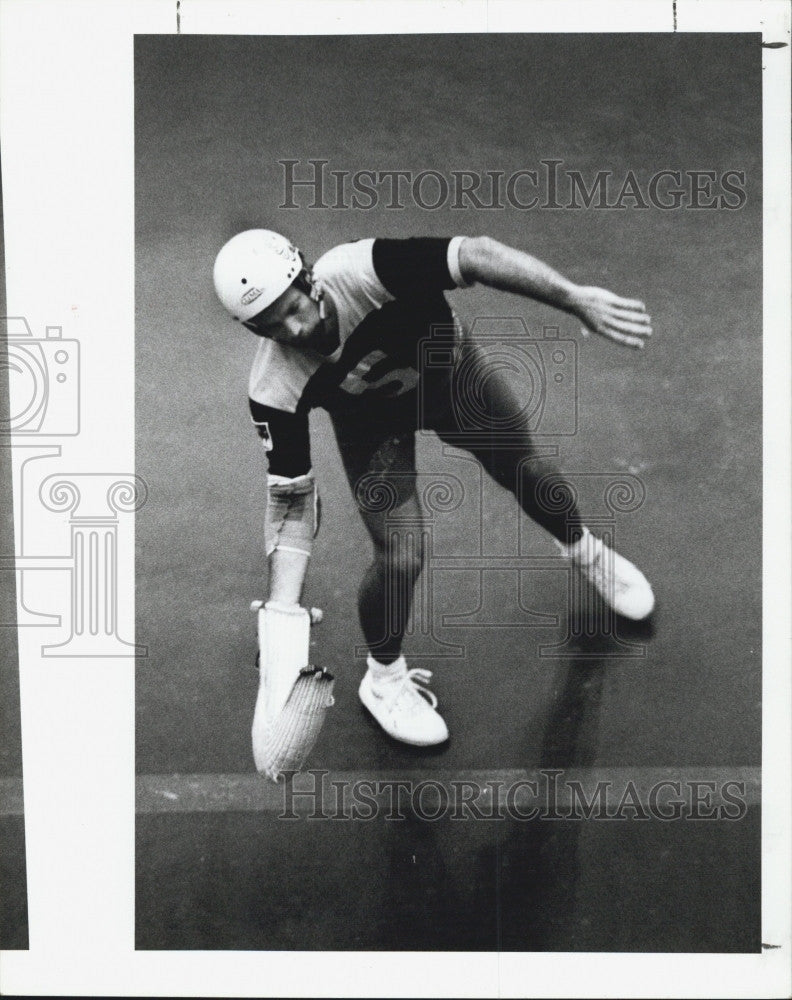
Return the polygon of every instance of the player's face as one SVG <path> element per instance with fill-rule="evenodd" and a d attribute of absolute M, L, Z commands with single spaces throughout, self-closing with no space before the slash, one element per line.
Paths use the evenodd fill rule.
<path fill-rule="evenodd" d="M 313 300 L 304 292 L 294 286 L 290 286 L 274 303 L 244 324 L 249 329 L 257 335 L 283 344 L 301 349 L 313 350 L 324 354 L 333 353 L 327 326 L 320 315 L 318 303 Z"/>

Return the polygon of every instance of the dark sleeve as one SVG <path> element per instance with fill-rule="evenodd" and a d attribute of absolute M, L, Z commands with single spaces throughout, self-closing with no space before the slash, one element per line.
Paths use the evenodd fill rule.
<path fill-rule="evenodd" d="M 311 468 L 308 416 L 307 412 L 291 413 L 261 404 L 249 398 L 251 416 L 268 456 L 268 471 L 273 474 L 291 478 L 306 474 Z"/>
<path fill-rule="evenodd" d="M 455 283 L 449 271 L 447 257 L 450 238 L 417 237 L 406 239 L 375 239 L 373 246 L 373 267 L 382 285 L 396 298 L 409 297 L 424 297 L 438 294 L 442 290 L 456 288 Z"/>

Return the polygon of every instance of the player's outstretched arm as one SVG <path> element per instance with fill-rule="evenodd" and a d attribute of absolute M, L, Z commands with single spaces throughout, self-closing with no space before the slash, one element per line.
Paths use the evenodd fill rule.
<path fill-rule="evenodd" d="M 577 316 L 583 324 L 584 332 L 591 331 L 626 346 L 641 348 L 652 332 L 651 321 L 644 304 L 640 300 L 622 298 L 608 290 L 596 287 L 576 285 L 539 259 L 488 237 L 468 237 L 462 241 L 459 252 L 459 268 L 466 281 L 476 282 L 538 300 Z"/>
<path fill-rule="evenodd" d="M 266 527 L 270 574 L 269 597 L 267 601 L 256 601 L 259 654 L 259 685 L 251 732 L 253 755 L 257 770 L 275 781 L 283 771 L 300 770 L 318 735 L 326 710 L 332 703 L 333 678 L 325 669 L 310 666 L 310 625 L 322 620 L 319 610 L 301 607 L 302 592 L 311 553 L 312 541 L 318 527 L 318 495 L 311 470 L 294 478 L 268 473 L 268 499 Z"/>

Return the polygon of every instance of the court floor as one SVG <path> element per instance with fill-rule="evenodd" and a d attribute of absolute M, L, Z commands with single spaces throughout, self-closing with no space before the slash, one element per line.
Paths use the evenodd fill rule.
<path fill-rule="evenodd" d="M 404 37 L 336 40 L 215 38 L 138 39 L 136 52 L 137 244 L 137 468 L 150 493 L 137 518 L 137 639 L 149 648 L 137 678 L 137 945 L 146 949 L 757 951 L 760 947 L 761 495 L 761 61 L 758 41 L 749 37 Z M 313 455 L 325 507 L 305 600 L 326 612 L 312 636 L 312 657 L 337 675 L 336 701 L 309 763 L 328 783 L 389 782 L 512 786 L 553 770 L 591 794 L 599 781 L 635 785 L 638 806 L 620 818 L 429 818 L 410 801 L 401 820 L 380 809 L 368 820 L 298 814 L 285 820 L 282 791 L 253 774 L 248 734 L 256 692 L 254 598 L 264 597 L 262 458 L 246 414 L 245 378 L 255 344 L 223 319 L 208 280 L 215 251 L 232 232 L 255 224 L 284 230 L 312 256 L 354 236 L 486 233 L 545 258 L 573 278 L 646 300 L 656 333 L 648 350 L 636 354 L 599 341 L 578 339 L 575 392 L 578 433 L 546 441 L 579 487 L 586 517 L 647 573 L 659 602 L 648 625 L 588 630 L 568 602 L 568 580 L 549 541 L 465 455 L 428 437 L 419 439 L 420 470 L 458 491 L 460 503 L 431 511 L 432 555 L 406 651 L 413 665 L 428 667 L 452 736 L 447 746 L 421 752 L 386 739 L 367 717 L 355 694 L 363 669 L 354 594 L 370 553 L 324 414 L 312 415 Z M 743 171 L 747 198 L 740 210 L 502 211 L 308 209 L 283 209 L 281 160 L 315 157 L 338 169 L 516 170 L 552 157 L 592 178 L 601 169 L 646 180 L 659 169 Z M 522 317 L 534 339 L 552 324 L 566 340 L 579 337 L 569 316 L 478 287 L 453 293 L 454 305 L 468 324 L 481 317 Z M 676 779 L 712 791 L 710 818 L 662 819 L 649 809 L 652 787 Z M 275 99 L 266 80 L 299 79 L 299 87 Z M 728 814 L 727 782 L 738 782 L 745 807 Z M 634 500 L 609 503 L 615 482 Z M 239 120 L 260 122 L 260 129 L 239 134 Z"/>

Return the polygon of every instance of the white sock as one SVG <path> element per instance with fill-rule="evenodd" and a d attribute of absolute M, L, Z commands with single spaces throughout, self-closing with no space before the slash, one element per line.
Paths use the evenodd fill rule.
<path fill-rule="evenodd" d="M 373 681 L 376 685 L 393 682 L 402 678 L 407 674 L 407 667 L 406 660 L 403 654 L 391 664 L 382 664 L 377 661 L 370 655 L 367 658 L 367 665 Z"/>

